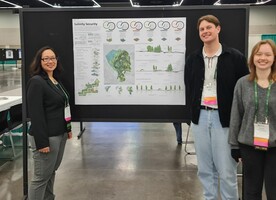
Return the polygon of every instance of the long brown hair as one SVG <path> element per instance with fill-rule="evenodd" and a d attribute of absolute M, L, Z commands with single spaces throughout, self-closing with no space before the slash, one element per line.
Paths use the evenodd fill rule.
<path fill-rule="evenodd" d="M 54 53 L 57 59 L 57 66 L 53 73 L 53 76 L 56 78 L 58 78 L 63 69 L 61 64 L 58 58 L 59 58 L 57 53 L 52 47 L 48 46 L 43 46 L 45 47 L 40 48 L 36 53 L 30 66 L 30 70 L 29 71 L 31 76 L 37 75 L 41 75 L 45 76 L 46 74 L 41 65 L 41 63 L 42 53 L 46 50 L 52 50 Z"/>
<path fill-rule="evenodd" d="M 262 40 L 257 43 L 253 48 L 251 52 L 251 54 L 249 60 L 249 67 L 250 71 L 249 80 L 252 81 L 253 81 L 258 78 L 256 72 L 256 67 L 254 63 L 254 58 L 255 54 L 259 51 L 261 45 L 268 44 L 271 46 L 274 56 L 274 61 L 271 67 L 271 71 L 268 78 L 270 80 L 276 81 L 276 46 L 273 40 L 268 39 L 266 40 Z"/>

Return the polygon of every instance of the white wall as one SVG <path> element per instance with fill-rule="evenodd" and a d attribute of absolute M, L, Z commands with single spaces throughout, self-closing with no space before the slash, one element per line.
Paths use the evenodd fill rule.
<path fill-rule="evenodd" d="M 248 51 L 250 55 L 252 47 L 255 43 L 261 39 L 261 34 L 276 34 L 276 6 L 250 6 L 249 25 L 249 34 Z M 19 19 L 19 14 L 13 14 L 11 10 L 0 11 L 0 48 L 5 47 L 20 47 L 20 38 Z"/>
<path fill-rule="evenodd" d="M 20 47 L 20 38 L 19 19 L 19 14 L 13 14 L 11 10 L 0 10 L 0 48 L 16 48 Z"/>
<path fill-rule="evenodd" d="M 4 11 L 0 11 L 0 28 L 18 28 L 19 26 L 19 14 L 13 14 L 11 10 L 2 10 Z"/>
<path fill-rule="evenodd" d="M 257 42 L 261 40 L 261 35 L 264 34 L 276 34 L 276 6 L 257 6 L 255 7 L 250 7 L 249 24 L 249 35 L 248 48 L 248 52 L 249 56 L 253 47 Z"/>

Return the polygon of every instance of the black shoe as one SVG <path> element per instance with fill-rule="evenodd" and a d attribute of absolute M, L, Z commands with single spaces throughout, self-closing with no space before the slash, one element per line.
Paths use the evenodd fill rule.
<path fill-rule="evenodd" d="M 178 141 L 178 145 L 182 145 L 184 143 L 182 141 Z"/>

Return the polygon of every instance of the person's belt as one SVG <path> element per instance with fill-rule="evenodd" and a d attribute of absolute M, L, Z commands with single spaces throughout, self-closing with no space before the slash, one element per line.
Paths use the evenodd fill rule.
<path fill-rule="evenodd" d="M 200 109 L 209 110 L 219 110 L 217 108 L 213 108 L 206 106 L 202 105 L 201 104 Z"/>

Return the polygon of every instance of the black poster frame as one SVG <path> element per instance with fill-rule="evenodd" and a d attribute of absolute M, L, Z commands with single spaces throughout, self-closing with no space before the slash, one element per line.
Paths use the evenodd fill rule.
<path fill-rule="evenodd" d="M 111 8 L 67 9 L 52 9 L 45 8 L 41 9 L 25 8 L 20 10 L 20 24 L 21 38 L 22 60 L 22 95 L 23 127 L 23 190 L 24 196 L 27 196 L 28 190 L 28 175 L 27 148 L 28 144 L 27 137 L 27 124 L 28 118 L 26 110 L 26 84 L 29 78 L 28 69 L 32 59 L 38 49 L 46 45 L 50 45 L 59 52 L 62 63 L 65 68 L 65 73 L 62 81 L 71 94 L 70 102 L 72 109 L 72 113 L 73 121 L 95 121 L 156 122 L 190 122 L 189 108 L 184 105 L 175 106 L 169 105 L 106 105 L 74 106 L 74 94 L 73 90 L 74 86 L 73 61 L 72 22 L 72 18 L 154 18 L 177 17 L 187 17 L 186 52 L 186 56 L 198 48 L 202 48 L 202 44 L 198 36 L 198 32 L 196 28 L 197 20 L 201 15 L 212 14 L 218 17 L 221 21 L 222 29 L 220 36 L 221 41 L 226 44 L 239 50 L 247 56 L 248 36 L 249 8 L 246 6 L 190 6 L 188 7 L 159 7 L 137 8 Z"/>
<path fill-rule="evenodd" d="M 73 121 L 107 121 L 156 122 L 184 121 L 189 119 L 189 109 L 184 105 L 75 105 L 74 88 L 74 80 L 72 24 L 72 18 L 154 18 L 177 17 L 187 17 L 186 52 L 186 56 L 196 49 L 202 46 L 196 27 L 197 19 L 201 16 L 207 14 L 214 14 L 220 19 L 222 26 L 222 30 L 220 34 L 221 41 L 238 49 L 246 55 L 247 53 L 248 27 L 248 7 L 222 7 L 212 6 L 200 7 L 199 6 L 186 8 L 180 7 L 135 8 L 112 8 L 78 9 L 60 9 L 56 10 L 50 9 L 23 9 L 20 13 L 21 22 L 23 71 L 23 91 L 25 91 L 25 85 L 29 78 L 28 73 L 28 67 L 36 51 L 41 47 L 45 45 L 49 45 L 55 48 L 59 52 L 60 58 L 65 69 L 63 75 L 62 81 L 70 94 L 70 101 L 72 117 Z"/>

